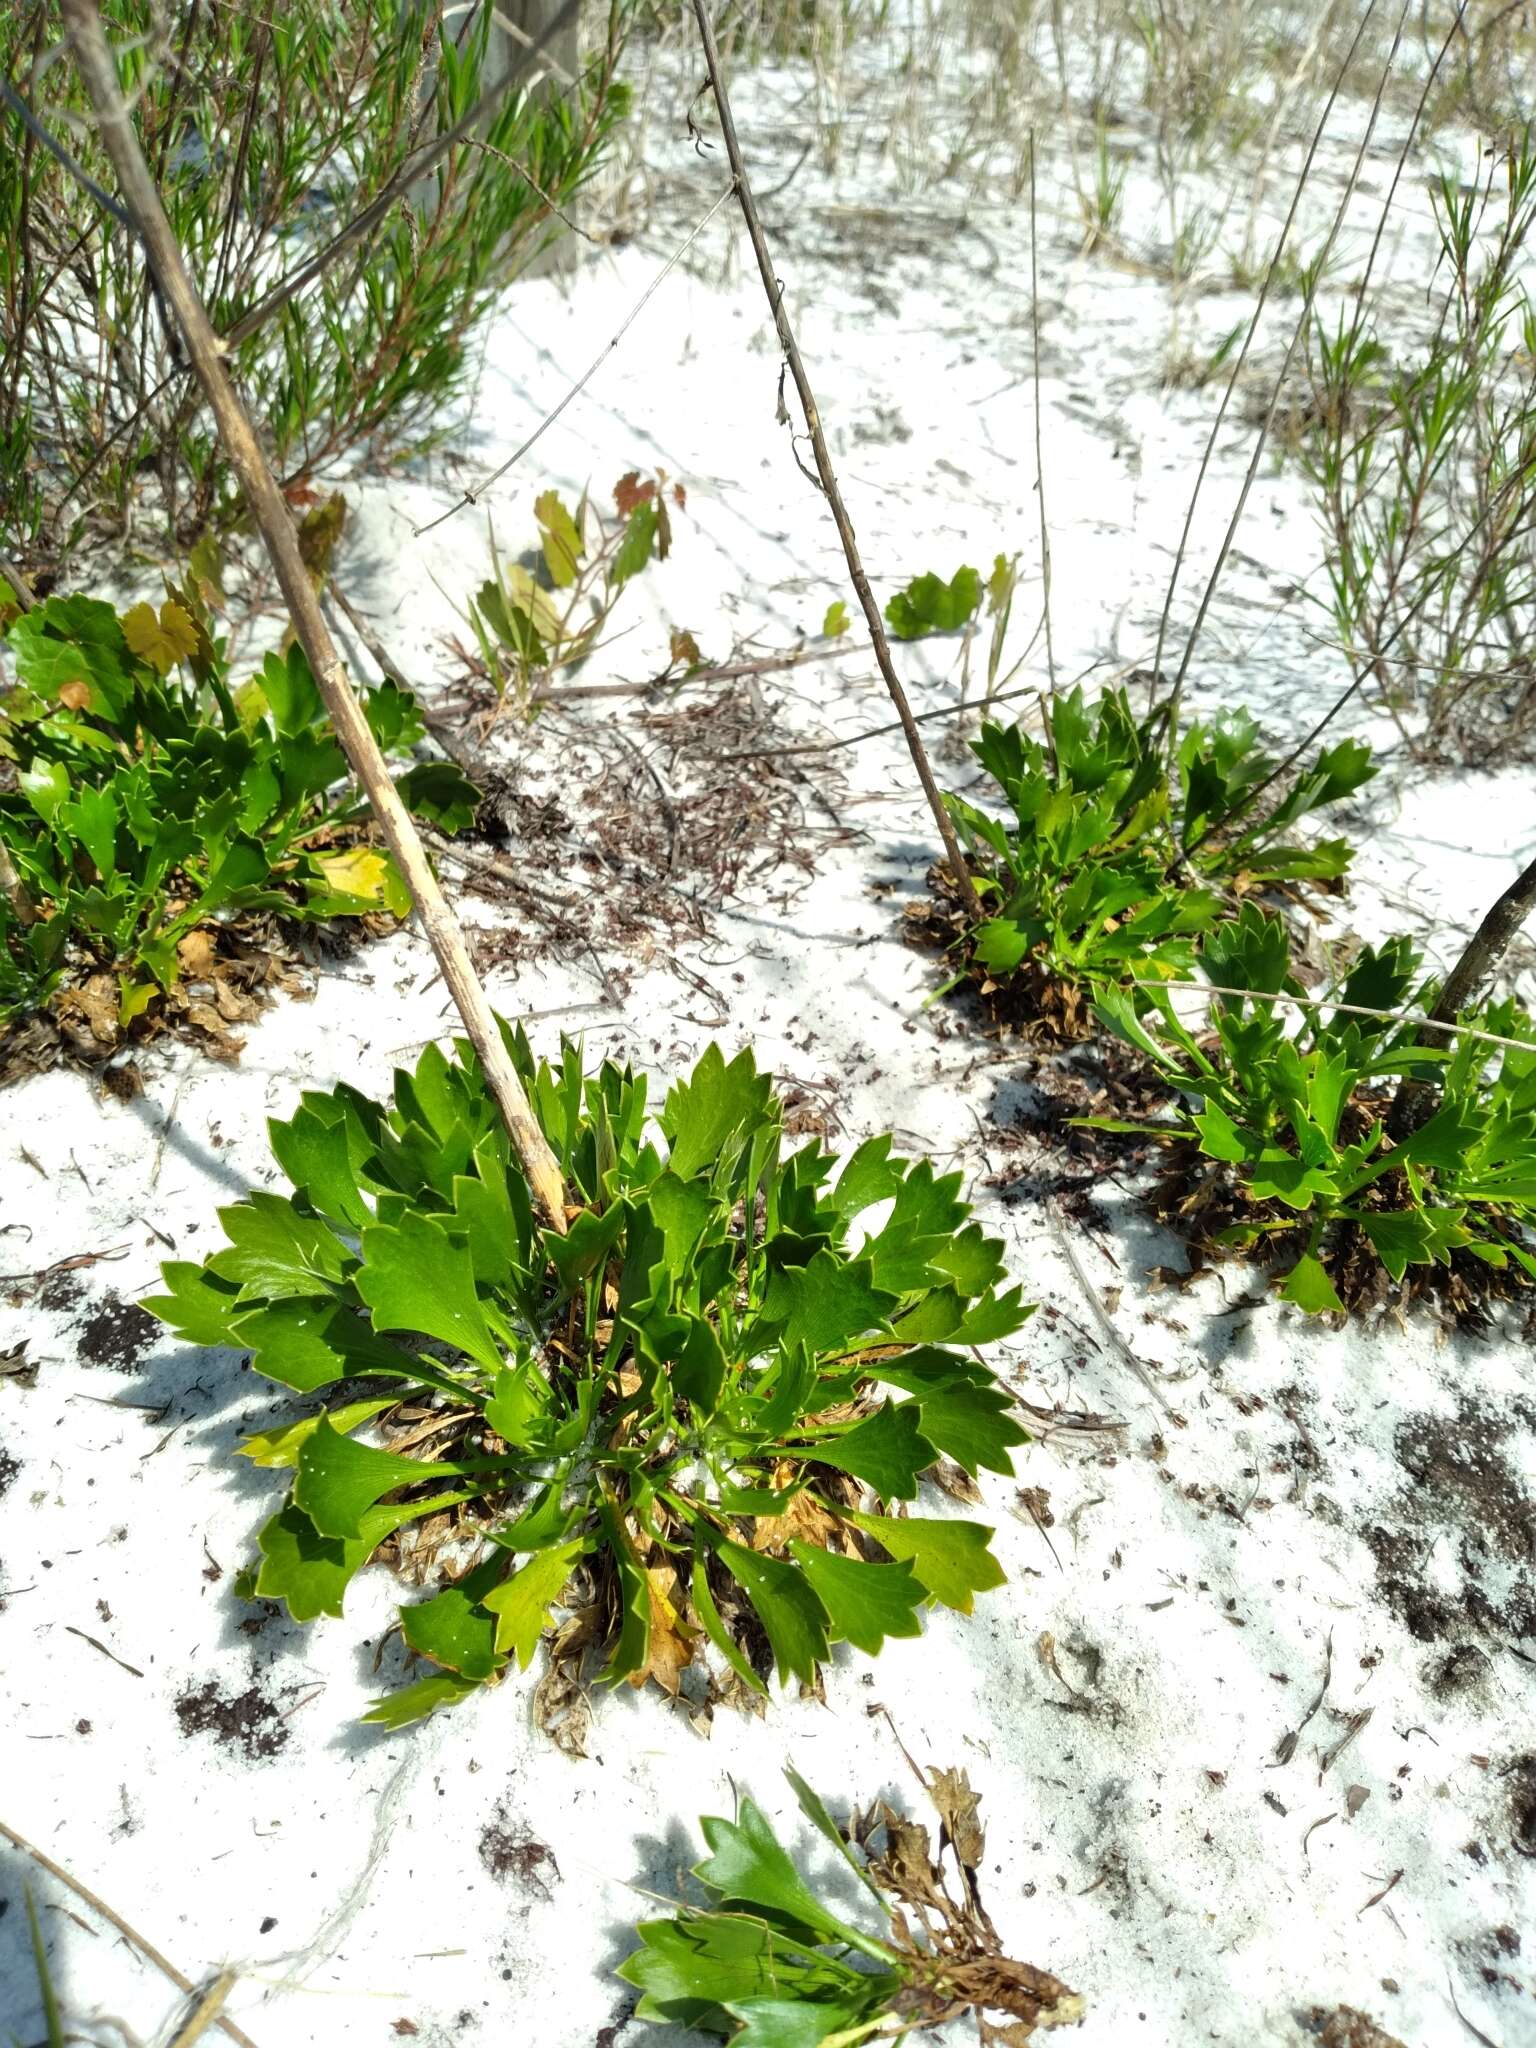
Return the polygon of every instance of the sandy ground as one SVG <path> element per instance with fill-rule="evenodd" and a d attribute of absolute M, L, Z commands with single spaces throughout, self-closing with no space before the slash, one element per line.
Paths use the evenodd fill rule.
<path fill-rule="evenodd" d="M 707 1735 L 655 1693 L 596 1695 L 586 1761 L 563 1757 L 531 1725 L 524 1680 L 400 1736 L 357 1727 L 357 1713 L 402 1670 L 385 1574 L 360 1579 L 343 1621 L 304 1629 L 229 1592 L 279 1488 L 229 1450 L 285 1406 L 231 1354 L 189 1351 L 136 1311 L 163 1258 L 213 1249 L 216 1206 L 274 1179 L 263 1120 L 340 1077 L 382 1092 L 394 1064 L 452 1028 L 425 944 L 405 933 L 321 971 L 314 1000 L 271 1010 L 229 1069 L 173 1048 L 144 1061 L 145 1094 L 124 1106 L 69 1073 L 34 1079 L 5 1096 L 0 1343 L 37 1372 L 0 1381 L 0 1817 L 89 1883 L 193 1977 L 238 1969 L 230 2010 L 263 2048 L 392 2041 L 660 2048 L 613 1974 L 633 1921 L 699 1852 L 694 1819 L 748 1789 L 823 1868 L 778 1771 L 791 1758 L 835 1808 L 911 1793 L 902 1754 L 967 1768 L 985 1803 L 987 1900 L 1007 1944 L 1085 1994 L 1084 2042 L 1290 2044 L 1317 2038 L 1310 2014 L 1354 2006 L 1403 2044 L 1536 2043 L 1536 1374 L 1521 1336 L 1450 1337 L 1429 1321 L 1316 1328 L 1232 1268 L 1183 1292 L 1147 1278 L 1181 1256 L 1113 1178 L 1085 1187 L 1031 1135 L 1037 1076 L 961 1005 L 923 1005 L 939 974 L 901 935 L 934 853 L 934 831 L 892 738 L 788 757 L 786 745 L 862 734 L 890 717 L 867 656 L 840 658 L 669 702 L 606 698 L 496 729 L 523 897 L 450 868 L 498 1003 L 552 1048 L 562 1026 L 667 1078 L 713 1038 L 756 1054 L 839 1146 L 884 1129 L 966 1172 L 973 1200 L 1040 1312 L 996 1361 L 1020 1396 L 1059 1419 L 1020 1455 L 1017 1482 L 981 1481 L 1008 1586 L 871 1661 L 840 1650 L 822 1703 L 780 1698 L 762 1720 L 717 1713 Z M 767 213 L 860 538 L 882 594 L 918 571 L 1021 554 L 1014 653 L 1033 632 L 1041 595 L 1027 214 L 1017 205 L 911 201 L 810 168 Z M 733 214 L 724 213 L 491 508 L 504 549 L 531 543 L 533 495 L 661 465 L 689 492 L 671 559 L 630 588 L 614 642 L 579 680 L 644 679 L 685 626 L 713 660 L 814 634 L 841 584 L 835 534 L 775 415 L 779 360 Z M 1058 170 L 1042 164 L 1040 394 L 1057 673 L 1104 675 L 1148 657 L 1214 390 L 1163 392 L 1170 295 L 1147 271 L 1084 254 Z M 518 443 L 623 320 L 679 234 L 659 224 L 642 244 L 584 259 L 574 283 L 525 286 L 494 325 L 461 468 L 355 481 L 340 581 L 423 691 L 451 693 L 464 672 L 443 644 L 487 560 L 480 513 L 412 534 Z M 1393 758 L 1348 820 L 1364 849 L 1329 936 L 1411 928 L 1444 953 L 1533 849 L 1528 769 L 1433 776 Z M 1297 587 L 1320 588 L 1318 539 L 1300 480 L 1265 465 L 1190 681 L 1199 704 L 1246 703 L 1279 736 L 1319 713 L 1348 678 Z M 39 1885 L 63 2001 L 101 2039 L 167 2040 L 177 1995 L 60 1886 Z M 1240 481 L 1251 433 L 1235 415 L 1219 441 L 1174 621 L 1183 630 Z M 0 2022 L 40 2035 L 18 1898 L 26 1864 L 3 1853 Z M 919 709 L 956 704 L 958 644 L 902 653 Z M 678 135 L 668 205 L 689 222 L 724 182 Z M 769 76 L 745 104 L 745 131 L 774 134 L 763 180 L 794 160 Z M 1246 308 L 1235 292 L 1186 302 L 1179 320 L 1219 336 Z M 1405 277 L 1424 259 L 1422 181 L 1390 256 Z M 928 728 L 952 785 L 972 779 L 949 718 Z M 734 835 L 727 902 L 702 855 Z"/>

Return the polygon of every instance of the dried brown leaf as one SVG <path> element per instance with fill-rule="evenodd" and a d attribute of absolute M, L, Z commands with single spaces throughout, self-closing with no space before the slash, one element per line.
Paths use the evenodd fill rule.
<path fill-rule="evenodd" d="M 984 1850 L 984 1832 L 979 1820 L 979 1800 L 964 1771 L 951 1768 L 945 1770 L 929 1769 L 929 1795 L 941 1818 L 945 1835 L 954 1848 L 964 1868 L 972 1872 L 979 1866 Z"/>

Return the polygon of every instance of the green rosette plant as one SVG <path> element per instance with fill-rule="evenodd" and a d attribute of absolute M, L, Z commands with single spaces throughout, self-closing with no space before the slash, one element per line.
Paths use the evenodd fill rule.
<path fill-rule="evenodd" d="M 1200 939 L 1247 891 L 1340 877 L 1352 851 L 1343 839 L 1298 847 L 1287 836 L 1300 818 L 1349 794 L 1374 773 L 1367 749 L 1349 740 L 1324 751 L 1259 818 L 1247 815 L 1275 766 L 1246 712 L 1189 727 L 1176 753 L 1177 771 L 1171 778 L 1160 713 L 1138 720 L 1124 690 L 1107 691 L 1090 706 L 1079 688 L 1049 701 L 1047 737 L 1039 741 L 1016 725 L 984 724 L 972 750 L 1004 799 L 1002 817 L 954 795 L 946 796 L 979 893 L 993 914 L 978 925 L 959 917 L 946 938 L 989 995 L 1005 990 L 1066 1037 L 1088 1030 L 1086 989 L 1191 977 Z"/>
<path fill-rule="evenodd" d="M 14 618 L 4 642 L 17 680 L 0 698 L 0 761 L 10 768 L 0 792 L 0 845 L 11 871 L 0 897 L 0 1024 L 44 1004 L 59 986 L 103 977 L 118 1029 L 125 1029 L 183 977 L 185 941 L 238 913 L 270 911 L 300 921 L 410 911 L 410 895 L 388 854 L 368 843 L 369 806 L 356 792 L 303 652 L 270 653 L 256 673 L 237 685 L 193 578 L 156 608 L 142 602 L 120 616 L 111 604 L 81 595 L 53 597 Z M 472 821 L 480 795 L 453 764 L 438 759 L 405 767 L 395 785 L 411 812 L 451 833 Z M 405 755 L 424 733 L 411 693 L 387 682 L 360 692 L 363 710 L 385 754 Z"/>
<path fill-rule="evenodd" d="M 938 1457 L 1007 1474 L 1024 1432 L 975 1349 L 1019 1329 L 1029 1311 L 1003 1283 L 1002 1251 L 968 1216 L 957 1176 L 893 1156 L 889 1137 L 871 1138 L 840 1165 L 815 1142 L 786 1152 L 774 1090 L 745 1050 L 728 1062 L 713 1045 L 648 1125 L 645 1080 L 610 1062 L 589 1075 L 573 1045 L 555 1068 L 534 1059 L 520 1030 L 507 1041 L 575 1201 L 564 1235 L 540 1219 L 471 1051 L 429 1048 L 384 1106 L 343 1083 L 271 1125 L 273 1150 L 295 1193 L 257 1192 L 221 1213 L 228 1243 L 203 1264 L 168 1263 L 165 1294 L 145 1304 L 193 1343 L 247 1349 L 260 1372 L 320 1404 L 242 1446 L 259 1463 L 293 1472 L 288 1499 L 263 1530 L 252 1593 L 284 1602 L 297 1620 L 341 1614 L 347 1585 L 376 1551 L 410 1552 L 413 1572 L 441 1561 L 440 1590 L 401 1609 L 403 1640 L 433 1670 L 375 1706 L 369 1719 L 404 1724 L 530 1663 L 554 1607 L 580 1609 L 614 1679 L 673 1691 L 704 1640 L 744 1685 L 760 1692 L 769 1672 L 810 1685 L 838 1640 L 872 1653 L 889 1637 L 912 1636 L 934 1600 L 964 1612 L 1002 1577 L 985 1526 L 906 1510 Z"/>
<path fill-rule="evenodd" d="M 1138 1001 L 1122 991 L 1101 990 L 1095 1007 L 1102 1022 L 1145 1055 L 1185 1101 L 1186 1113 L 1172 1123 L 1149 1125 L 1086 1117 L 1084 1124 L 1169 1138 L 1199 1154 L 1198 1185 L 1169 1206 L 1194 1221 L 1222 1205 L 1233 1215 L 1212 1240 L 1234 1251 L 1258 1251 L 1276 1264 L 1283 1297 L 1310 1313 L 1338 1312 L 1381 1296 L 1383 1280 L 1399 1289 L 1412 1270 L 1474 1261 L 1468 1269 L 1536 1277 L 1536 1034 L 1516 1003 L 1506 1000 L 1477 1015 L 1478 1028 L 1514 1042 L 1494 1053 L 1476 1036 L 1461 1033 L 1453 1047 L 1420 1045 L 1417 1024 L 1395 1020 L 1407 1002 L 1427 1006 L 1434 989 L 1420 979 L 1421 959 L 1405 936 L 1365 949 L 1324 1000 L 1296 1010 L 1266 998 L 1304 993 L 1292 975 L 1285 923 L 1250 904 L 1205 940 L 1200 964 L 1214 986 L 1210 1034 L 1191 1027 L 1161 990 Z M 1431 1113 L 1396 1140 L 1389 1133 L 1393 1099 L 1404 1078 L 1429 1085 Z M 1190 1178 L 1181 1165 L 1168 1178 L 1182 1187 Z"/>

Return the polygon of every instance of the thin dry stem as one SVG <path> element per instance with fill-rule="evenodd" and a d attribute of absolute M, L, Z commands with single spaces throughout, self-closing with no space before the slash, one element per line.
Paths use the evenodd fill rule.
<path fill-rule="evenodd" d="M 224 351 L 189 275 L 133 130 L 95 0 L 61 0 L 61 9 L 80 72 L 96 114 L 102 141 L 160 290 L 182 333 L 226 449 L 284 595 L 297 639 L 305 652 L 343 750 L 366 795 L 414 900 L 437 961 L 537 1197 L 557 1232 L 565 1229 L 565 1194 L 558 1165 L 531 1109 L 469 955 L 460 927 L 436 880 L 410 815 L 395 790 L 382 754 L 352 691 L 300 551 L 289 510 L 224 365 Z"/>

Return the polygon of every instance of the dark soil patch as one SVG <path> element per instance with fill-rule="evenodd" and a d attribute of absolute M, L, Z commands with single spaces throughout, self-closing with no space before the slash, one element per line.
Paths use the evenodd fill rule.
<path fill-rule="evenodd" d="M 481 1832 L 478 1848 L 481 1861 L 489 1873 L 499 1881 L 513 1880 L 523 1889 L 544 1902 L 551 1900 L 550 1880 L 559 1881 L 561 1876 L 554 1854 L 547 1846 L 509 1826 L 504 1820 L 497 1819 Z"/>
<path fill-rule="evenodd" d="M 1509 1782 L 1508 1808 L 1512 1846 L 1522 1855 L 1536 1858 L 1536 1753 L 1527 1753 L 1506 1767 L 1505 1775 Z"/>
<path fill-rule="evenodd" d="M 1520 1399 L 1503 1411 L 1484 1398 L 1463 1397 L 1455 1418 L 1421 1415 L 1406 1417 L 1395 1433 L 1395 1451 L 1407 1481 L 1391 1518 L 1363 1532 L 1376 1560 L 1378 1588 L 1417 1639 L 1428 1642 L 1459 1641 L 1470 1628 L 1507 1640 L 1536 1638 L 1536 1504 L 1505 1447 L 1536 1428 L 1536 1408 Z M 1463 1582 L 1452 1594 L 1440 1589 L 1447 1541 Z M 1437 1552 L 1438 1572 L 1431 1568 L 1431 1555 Z"/>
<path fill-rule="evenodd" d="M 86 1287 L 75 1272 L 66 1270 L 52 1274 L 42 1285 L 37 1296 L 38 1305 L 52 1313 L 67 1313 L 85 1297 Z"/>
<path fill-rule="evenodd" d="M 155 1340 L 163 1326 L 139 1305 L 125 1301 L 114 1292 L 108 1294 L 83 1325 L 78 1340 L 78 1356 L 87 1363 L 124 1372 L 134 1372 L 143 1354 Z"/>
<path fill-rule="evenodd" d="M 21 1468 L 21 1462 L 11 1454 L 0 1443 L 0 1496 L 4 1495 Z"/>
<path fill-rule="evenodd" d="M 238 1696 L 222 1692 L 215 1681 L 210 1680 L 198 1688 L 185 1690 L 175 1701 L 175 1712 L 183 1735 L 189 1738 L 209 1732 L 222 1747 L 238 1749 L 249 1761 L 272 1758 L 288 1742 L 290 1731 L 275 1704 L 254 1685 Z"/>

